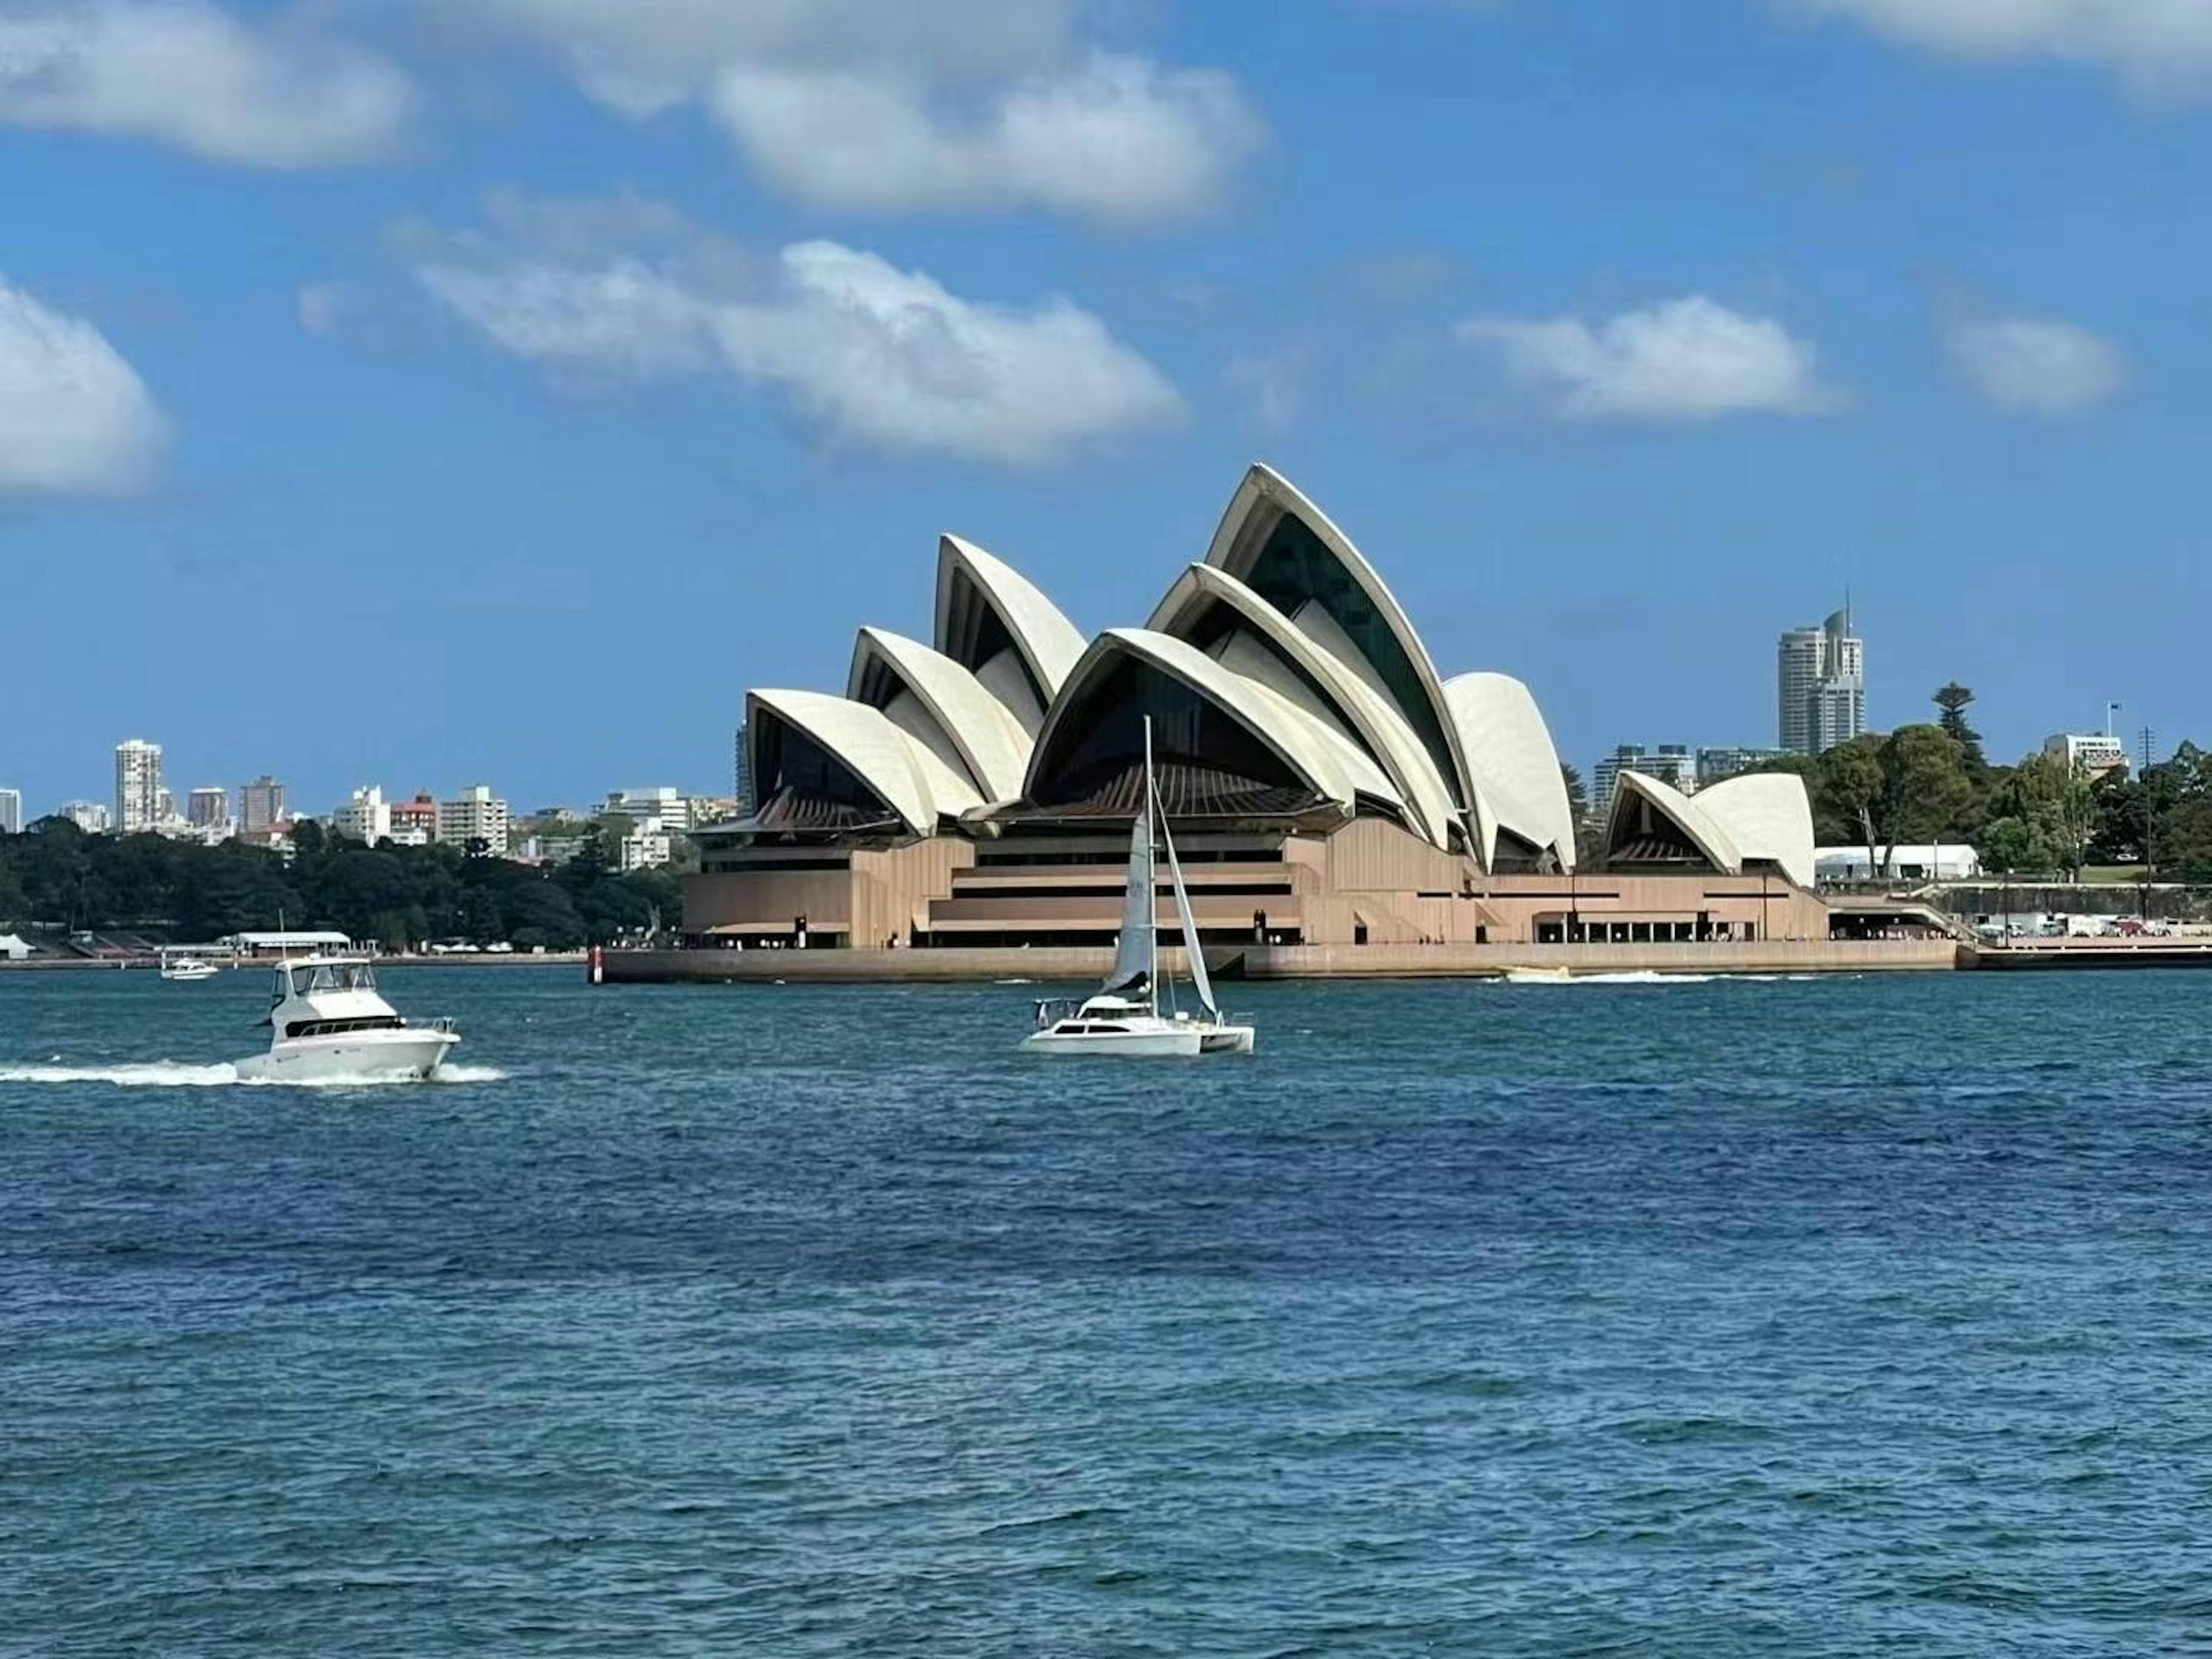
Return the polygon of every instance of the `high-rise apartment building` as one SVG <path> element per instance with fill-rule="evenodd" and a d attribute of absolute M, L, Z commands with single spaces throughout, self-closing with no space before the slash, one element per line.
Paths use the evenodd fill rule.
<path fill-rule="evenodd" d="M 132 738 L 117 744 L 114 750 L 114 805 L 112 822 L 120 833 L 153 832 L 162 821 L 161 749 L 159 744 Z"/>
<path fill-rule="evenodd" d="M 21 834 L 22 828 L 22 815 L 21 797 L 20 791 L 11 788 L 0 788 L 0 834 Z"/>
<path fill-rule="evenodd" d="M 404 846 L 428 845 L 436 838 L 438 815 L 437 802 L 426 792 L 418 791 L 410 800 L 392 803 L 389 809 L 389 835 L 394 844 Z"/>
<path fill-rule="evenodd" d="M 331 814 L 332 830 L 374 846 L 391 836 L 392 822 L 392 805 L 384 799 L 380 787 L 368 786 L 354 789 L 348 801 Z"/>
<path fill-rule="evenodd" d="M 110 827 L 109 810 L 105 805 L 94 801 L 74 800 L 64 804 L 55 815 L 68 820 L 87 834 L 105 833 Z"/>
<path fill-rule="evenodd" d="M 186 817 L 189 823 L 196 829 L 217 829 L 229 819 L 229 797 L 227 789 L 218 787 L 193 787 L 187 795 Z"/>
<path fill-rule="evenodd" d="M 285 820 L 287 802 L 284 785 L 266 774 L 240 787 L 239 819 L 241 828 L 247 832 L 268 830 Z"/>
<path fill-rule="evenodd" d="M 739 816 L 750 814 L 754 807 L 753 784 L 747 741 L 747 726 L 741 722 L 736 729 L 734 740 L 733 789 Z"/>
<path fill-rule="evenodd" d="M 465 790 L 458 799 L 439 800 L 436 806 L 436 840 L 464 846 L 472 841 L 481 841 L 491 854 L 505 856 L 509 848 L 509 803 L 494 795 L 488 786 L 477 785 Z"/>
<path fill-rule="evenodd" d="M 1851 631 L 1851 616 L 1848 605 L 1818 628 L 1796 628 L 1781 635 L 1778 647 L 1778 738 L 1780 747 L 1791 752 L 1817 755 L 1866 731 L 1863 641 Z"/>

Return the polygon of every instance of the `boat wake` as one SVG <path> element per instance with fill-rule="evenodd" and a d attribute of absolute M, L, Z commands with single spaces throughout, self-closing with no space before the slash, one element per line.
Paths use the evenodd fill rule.
<path fill-rule="evenodd" d="M 165 1060 L 101 1066 L 70 1066 L 53 1064 L 0 1067 L 0 1084 L 88 1085 L 149 1088 L 239 1087 L 324 1088 L 379 1087 L 416 1082 L 411 1079 L 368 1075 L 295 1079 L 242 1079 L 232 1063 L 194 1064 Z M 505 1080 L 508 1074 L 496 1067 L 479 1065 L 446 1065 L 427 1081 L 434 1085 L 484 1083 Z"/>
<path fill-rule="evenodd" d="M 1626 970 L 1622 971 L 1573 974 L 1554 979 L 1547 978 L 1514 981 L 1517 983 L 1553 983 L 1570 986 L 1673 984 L 1700 984 L 1711 982 L 1726 976 L 1692 972 L 1677 973 L 1652 970 Z"/>

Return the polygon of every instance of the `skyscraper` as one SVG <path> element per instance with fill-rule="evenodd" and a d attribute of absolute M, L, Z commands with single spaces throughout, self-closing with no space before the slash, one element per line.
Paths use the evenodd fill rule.
<path fill-rule="evenodd" d="M 286 816 L 286 798 L 284 786 L 267 774 L 240 787 L 240 821 L 242 829 L 247 831 L 267 830 L 281 822 Z"/>
<path fill-rule="evenodd" d="M 742 721 L 736 729 L 734 742 L 733 784 L 738 811 L 740 816 L 749 814 L 754 807 L 751 772 L 747 744 L 747 727 Z"/>
<path fill-rule="evenodd" d="M 1778 645 L 1778 738 L 1781 749 L 1814 756 L 1859 735 L 1866 729 L 1863 641 L 1851 631 L 1851 615 L 1848 604 L 1816 628 L 1797 628 L 1783 633 Z"/>
<path fill-rule="evenodd" d="M 212 829 L 223 824 L 229 817 L 228 790 L 219 787 L 202 787 L 191 789 L 187 798 L 187 820 L 191 826 L 201 829 Z"/>
<path fill-rule="evenodd" d="M 0 834 L 20 834 L 22 828 L 21 796 L 20 791 L 10 788 L 0 789 Z"/>
<path fill-rule="evenodd" d="M 162 750 L 159 744 L 132 738 L 116 745 L 114 751 L 114 827 L 121 833 L 150 832 L 161 823 Z"/>

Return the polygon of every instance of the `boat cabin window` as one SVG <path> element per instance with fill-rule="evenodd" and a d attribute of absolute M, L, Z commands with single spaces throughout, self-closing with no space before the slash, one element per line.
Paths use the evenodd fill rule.
<path fill-rule="evenodd" d="M 286 1024 L 283 1033 L 287 1038 L 328 1036 L 368 1030 L 401 1029 L 405 1025 L 403 1018 L 395 1016 L 373 1016 L 328 1020 L 289 1021 Z"/>
<path fill-rule="evenodd" d="M 366 963 L 341 963 L 295 966 L 289 969 L 292 994 L 302 995 L 320 992 L 375 989 L 375 982 L 371 967 Z"/>

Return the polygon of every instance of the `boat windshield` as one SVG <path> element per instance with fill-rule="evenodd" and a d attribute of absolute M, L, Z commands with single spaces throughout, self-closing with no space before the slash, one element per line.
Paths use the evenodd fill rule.
<path fill-rule="evenodd" d="M 292 994 L 302 995 L 313 993 L 375 989 L 375 982 L 372 969 L 367 963 L 328 963 L 292 967 L 289 971 Z"/>

